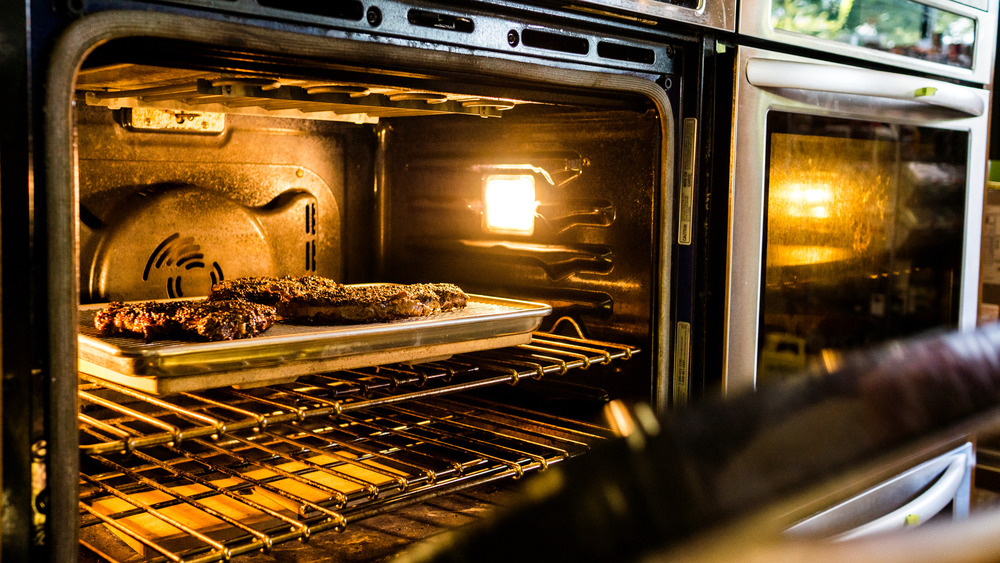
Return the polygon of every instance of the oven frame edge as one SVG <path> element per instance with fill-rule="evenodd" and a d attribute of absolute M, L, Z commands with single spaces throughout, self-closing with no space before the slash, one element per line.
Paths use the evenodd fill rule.
<path fill-rule="evenodd" d="M 44 194 L 46 257 L 47 295 L 42 296 L 52 321 L 48 325 L 49 350 L 60 351 L 50 357 L 49 392 L 46 419 L 49 428 L 46 472 L 50 502 L 46 521 L 47 543 L 43 548 L 44 558 L 55 562 L 78 559 L 79 489 L 77 366 L 79 208 L 72 101 L 76 76 L 83 60 L 99 45 L 117 39 L 140 36 L 176 39 L 192 43 L 221 44 L 262 52 L 275 52 L 274 45 L 282 45 L 281 53 L 324 59 L 343 59 L 356 64 L 407 65 L 439 71 L 466 72 L 473 68 L 479 75 L 559 87 L 624 92 L 641 95 L 653 102 L 661 118 L 661 165 L 658 209 L 659 221 L 657 266 L 659 274 L 652 298 L 656 372 L 651 381 L 655 409 L 666 409 L 670 379 L 671 325 L 670 297 L 672 253 L 670 234 L 673 229 L 675 111 L 662 88 L 647 79 L 605 71 L 566 69 L 534 63 L 353 40 L 308 35 L 282 30 L 269 30 L 242 24 L 173 14 L 125 11 L 108 11 L 85 16 L 72 23 L 59 37 L 46 70 L 44 101 L 44 126 L 43 154 L 46 176 L 34 187 Z"/>

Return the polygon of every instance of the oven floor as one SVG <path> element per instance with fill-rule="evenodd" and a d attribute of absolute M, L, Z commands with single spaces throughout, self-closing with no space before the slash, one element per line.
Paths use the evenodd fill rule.
<path fill-rule="evenodd" d="M 495 508 L 511 501 L 516 496 L 517 483 L 494 483 L 468 491 L 442 496 L 429 501 L 349 524 L 344 532 L 327 532 L 319 534 L 305 543 L 294 541 L 275 545 L 271 552 L 234 557 L 234 563 L 262 563 L 379 562 L 389 560 L 417 541 L 475 522 Z M 81 546 L 80 562 L 95 563 L 107 561 L 137 562 L 143 559 L 134 551 L 110 533 L 101 533 L 98 540 L 108 558 L 100 556 Z M 88 534 L 80 532 L 86 539 Z"/>

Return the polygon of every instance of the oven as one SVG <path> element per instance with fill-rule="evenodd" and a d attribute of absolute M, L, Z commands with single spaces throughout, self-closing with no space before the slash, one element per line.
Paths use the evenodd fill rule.
<path fill-rule="evenodd" d="M 670 399 L 675 178 L 692 170 L 679 160 L 681 123 L 698 117 L 704 38 L 685 27 L 669 32 L 593 15 L 571 18 L 547 8 L 467 9 L 421 2 L 193 1 L 181 2 L 76 2 L 28 5 L 26 22 L 6 21 L 4 36 L 18 45 L 4 56 L 5 99 L 16 112 L 2 134 L 3 352 L 4 558 L 215 561 L 338 553 L 365 560 L 388 555 L 428 531 L 436 507 L 454 506 L 439 527 L 455 526 L 505 492 L 503 484 L 574 458 L 616 436 L 610 404 L 648 404 L 663 411 Z M 332 327 L 275 326 L 258 338 L 218 342 L 156 341 L 100 334 L 93 325 L 96 313 L 109 301 L 200 299 L 218 282 L 249 276 L 308 276 L 355 284 L 449 282 L 471 294 L 468 308 L 413 321 Z M 413 506 L 421 515 L 397 532 L 379 530 L 372 518 L 404 519 Z"/>
<path fill-rule="evenodd" d="M 740 35 L 784 45 L 792 49 L 806 49 L 826 58 L 833 57 L 865 66 L 875 65 L 887 69 L 903 69 L 982 85 L 991 84 L 996 36 L 996 3 L 988 0 L 893 0 L 889 2 L 866 1 L 847 3 L 818 0 L 797 3 L 779 2 L 742 2 L 738 18 Z"/>
<path fill-rule="evenodd" d="M 812 364 L 835 363 L 842 352 L 943 327 L 966 330 L 976 326 L 978 266 L 986 161 L 988 91 L 934 79 L 839 64 L 743 46 L 737 52 L 727 278 L 724 389 L 737 393 L 773 383 Z"/>
<path fill-rule="evenodd" d="M 730 146 L 728 163 L 713 162 L 715 170 L 728 170 L 726 210 L 707 211 L 716 236 L 702 239 L 710 254 L 725 248 L 724 281 L 714 289 L 726 301 L 719 311 L 708 308 L 708 318 L 721 319 L 720 354 L 702 356 L 708 373 L 721 374 L 720 393 L 733 398 L 749 394 L 781 394 L 813 385 L 808 376 L 840 372 L 848 355 L 860 349 L 878 349 L 903 381 L 897 399 L 922 387 L 922 376 L 909 370 L 921 361 L 929 366 L 915 371 L 940 369 L 916 348 L 906 352 L 885 343 L 943 331 L 970 332 L 976 329 L 980 248 L 996 14 L 996 5 L 940 2 L 883 4 L 745 2 L 740 5 L 737 40 L 718 50 L 732 61 L 732 83 L 733 103 L 731 128 L 716 127 L 716 145 Z M 780 527 L 781 536 L 857 534 L 909 525 L 902 512 L 963 520 L 969 512 L 968 480 L 975 459 L 967 443 L 977 431 L 968 429 L 939 437 L 935 445 L 918 454 L 895 456 L 895 466 L 864 486 L 825 489 L 787 505 L 767 526 Z M 799 433 L 827 443 L 838 439 L 819 435 L 840 430 L 842 422 L 812 428 L 804 421 Z M 915 476 L 933 466 L 934 486 Z"/>
<path fill-rule="evenodd" d="M 3 556 L 15 560 L 189 561 L 386 558 L 426 536 L 466 524 L 487 507 L 509 503 L 525 476 L 558 481 L 560 468 L 588 460 L 614 475 L 641 445 L 670 407 L 756 387 L 760 363 L 782 370 L 836 357 L 855 343 L 819 342 L 794 330 L 809 323 L 770 312 L 769 273 L 777 262 L 779 303 L 828 299 L 806 294 L 813 275 L 849 272 L 860 293 L 842 298 L 865 322 L 889 319 L 880 335 L 900 335 L 915 324 L 897 317 L 901 300 L 924 326 L 966 326 L 977 165 L 971 157 L 982 145 L 983 90 L 921 77 L 922 102 L 890 101 L 872 118 L 874 92 L 805 93 L 767 77 L 773 64 L 800 64 L 801 60 L 732 44 L 731 7 L 697 4 L 703 15 L 681 15 L 681 4 L 434 3 L 418 1 L 76 0 L 25 6 L 25 22 L 5 20 L 2 98 L 11 110 L 0 135 L 3 385 Z M 108 302 L 199 300 L 217 284 L 246 276 L 322 276 L 361 290 L 371 284 L 453 283 L 470 294 L 468 307 L 416 319 L 337 326 L 280 323 L 256 338 L 214 342 L 130 338 L 99 333 L 94 320 Z M 820 226 L 822 200 L 801 209 L 829 240 L 781 245 L 815 247 L 825 266 L 783 264 L 762 249 L 777 242 L 767 158 L 783 157 L 787 173 L 803 158 L 830 155 L 830 174 L 837 174 L 835 151 L 868 152 L 875 160 L 854 175 L 883 182 L 873 197 L 885 214 L 849 216 L 869 234 L 844 246 L 841 227 Z M 716 442 L 742 407 L 735 401 L 733 414 L 705 423 L 717 410 L 690 409 L 704 448 Z M 940 263 L 908 262 L 912 244 L 944 245 Z M 800 117 L 826 132 L 831 150 L 811 148 Z M 783 322 L 772 356 L 759 351 L 763 327 Z M 785 114 L 783 129 L 747 129 L 745 108 L 754 120 Z M 756 85 L 732 83 L 752 67 Z"/>

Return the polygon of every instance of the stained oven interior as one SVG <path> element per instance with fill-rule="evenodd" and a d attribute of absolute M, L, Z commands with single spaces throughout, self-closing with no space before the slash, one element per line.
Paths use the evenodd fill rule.
<path fill-rule="evenodd" d="M 130 38 L 106 42 L 86 57 L 76 77 L 73 108 L 79 202 L 80 343 L 79 425 L 80 457 L 80 535 L 82 555 L 115 560 L 221 560 L 316 542 L 335 544 L 344 536 L 375 550 L 360 521 L 442 495 L 515 479 L 571 458 L 616 434 L 604 414 L 610 401 L 656 403 L 660 395 L 657 323 L 661 322 L 663 183 L 670 172 L 664 160 L 662 108 L 640 93 L 442 72 L 389 65 L 381 68 L 316 58 L 294 58 L 174 41 Z M 174 343 L 181 356 L 144 348 L 147 343 L 102 339 L 92 331 L 93 310 L 107 302 L 206 296 L 213 283 L 245 276 L 299 276 L 312 274 L 351 284 L 450 282 L 497 309 L 513 307 L 505 325 L 430 325 L 398 335 L 347 327 L 333 354 L 289 337 L 270 347 L 189 353 L 190 343 Z M 135 350 L 126 363 L 105 348 Z M 328 363 L 329 355 L 351 357 L 348 364 Z"/>

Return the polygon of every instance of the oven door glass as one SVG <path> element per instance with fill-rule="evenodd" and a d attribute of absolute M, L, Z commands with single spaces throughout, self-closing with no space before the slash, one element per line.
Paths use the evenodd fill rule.
<path fill-rule="evenodd" d="M 936 328 L 957 326 L 965 221 L 969 132 L 772 110 L 766 119 L 765 223 L 758 348 L 758 386 L 777 380 L 814 362 L 834 360 L 840 352 Z"/>
<path fill-rule="evenodd" d="M 997 5 L 995 0 L 764 0 L 739 2 L 738 28 L 740 34 L 812 51 L 819 57 L 849 57 L 862 66 L 877 64 L 986 85 L 991 82 L 993 71 L 993 55 L 997 33 Z"/>
<path fill-rule="evenodd" d="M 911 0 L 774 0 L 771 11 L 771 22 L 774 28 L 847 44 L 952 66 L 971 69 L 973 64 L 972 55 L 977 37 L 976 20 Z"/>

